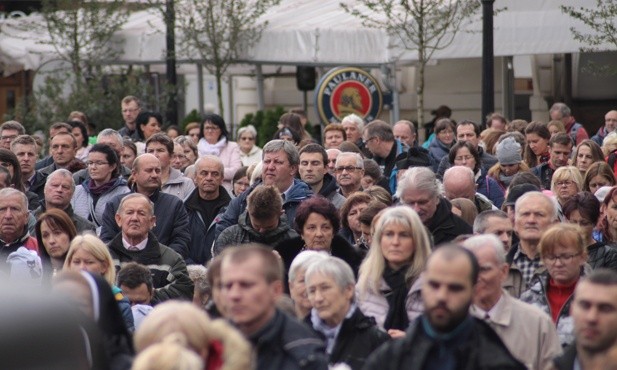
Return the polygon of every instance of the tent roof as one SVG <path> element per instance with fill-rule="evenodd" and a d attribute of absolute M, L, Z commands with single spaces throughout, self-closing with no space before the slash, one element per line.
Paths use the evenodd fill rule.
<path fill-rule="evenodd" d="M 340 0 L 283 0 L 280 4 L 268 10 L 259 21 L 269 21 L 259 43 L 247 51 L 242 62 L 281 65 L 307 64 L 322 65 L 354 64 L 359 65 L 378 65 L 395 61 L 412 62 L 417 59 L 416 51 L 403 51 L 396 48 L 384 30 L 363 27 L 360 20 L 346 13 L 340 6 Z M 569 27 L 585 30 L 584 25 L 561 12 L 559 5 L 588 6 L 587 0 L 496 0 L 495 9 L 507 8 L 495 17 L 494 50 L 496 56 L 562 53 L 576 53 L 581 45 L 573 39 Z M 31 22 L 41 24 L 41 15 L 34 14 L 27 17 L 0 21 L 0 67 L 6 75 L 22 69 L 35 70 L 48 60 L 55 59 L 57 54 L 51 46 L 39 43 L 48 36 L 37 34 L 30 30 L 18 30 L 19 26 Z M 165 38 L 163 25 L 158 12 L 151 10 L 133 12 L 116 38 L 124 43 L 120 58 L 109 63 L 164 63 Z M 467 32 L 459 32 L 451 45 L 435 53 L 435 59 L 480 57 L 482 50 L 481 22 L 475 22 L 467 27 Z"/>

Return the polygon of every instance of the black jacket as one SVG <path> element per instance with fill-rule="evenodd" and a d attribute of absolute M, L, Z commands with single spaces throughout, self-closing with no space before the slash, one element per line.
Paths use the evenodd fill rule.
<path fill-rule="evenodd" d="M 562 355 L 556 357 L 553 361 L 554 366 L 556 370 L 573 370 L 576 357 L 577 357 L 576 344 L 572 342 L 572 344 L 564 348 L 564 351 Z"/>
<path fill-rule="evenodd" d="M 248 338 L 257 353 L 257 365 L 256 370 L 278 370 L 313 369 L 327 370 L 327 362 L 323 343 L 310 329 L 300 322 L 277 309 L 274 318 L 263 328 Z"/>
<path fill-rule="evenodd" d="M 458 369 L 463 370 L 523 370 L 527 368 L 512 356 L 497 334 L 485 323 L 481 320 L 473 318 L 472 326 L 469 338 L 456 348 L 458 361 Z M 413 370 L 420 370 L 425 368 L 427 362 L 432 360 L 427 356 L 434 348 L 436 343 L 425 335 L 421 326 L 422 316 L 412 322 L 404 338 L 391 341 L 377 349 L 368 359 L 363 370 L 396 370 L 400 369 Z"/>
<path fill-rule="evenodd" d="M 588 258 L 587 262 L 593 269 L 602 268 L 606 268 L 611 269 L 617 271 L 617 250 L 614 246 L 606 245 L 601 242 L 597 242 L 592 245 L 587 247 L 588 254 Z"/>
<path fill-rule="evenodd" d="M 210 224 L 214 221 L 215 223 L 216 217 L 212 220 L 204 220 L 199 210 L 198 203 L 200 200 L 197 187 L 184 201 L 184 205 L 188 214 L 190 235 L 189 250 L 189 256 L 187 259 L 187 264 L 198 264 L 202 265 L 212 258 L 211 252 L 214 241 L 214 230 L 215 226 Z M 229 194 L 225 188 L 221 186 L 219 188 L 219 196 L 216 201 L 212 206 L 216 215 L 220 215 L 226 208 L 231 200 Z"/>
<path fill-rule="evenodd" d="M 544 163 L 532 168 L 531 171 L 535 176 L 539 178 L 543 189 L 550 190 L 551 186 L 552 177 L 555 170 L 550 167 L 549 163 Z"/>
<path fill-rule="evenodd" d="M 156 217 L 156 225 L 152 230 L 160 243 L 165 245 L 177 252 L 185 259 L 189 257 L 189 244 L 191 235 L 189 228 L 189 219 L 183 203 L 177 196 L 163 193 L 159 189 L 148 198 L 154 203 L 154 213 Z M 100 238 L 103 242 L 107 243 L 117 236 L 121 231 L 116 222 L 115 217 L 116 212 L 122 199 L 129 194 L 136 192 L 135 187 L 133 187 L 130 193 L 120 195 L 111 200 L 106 206 L 101 225 Z"/>
<path fill-rule="evenodd" d="M 450 242 L 460 235 L 473 233 L 472 227 L 459 217 L 451 212 L 451 204 L 445 199 L 440 197 L 438 206 L 433 216 L 430 221 L 428 228 L 433 237 L 434 245 L 437 246 L 440 244 Z"/>
<path fill-rule="evenodd" d="M 364 315 L 358 307 L 354 312 L 350 318 L 346 318 L 342 323 L 333 348 L 328 360 L 329 364 L 332 365 L 339 363 L 344 363 L 350 366 L 352 370 L 361 369 L 369 355 L 384 343 L 390 339 L 390 336 L 376 327 L 375 320 Z M 312 328 L 312 325 L 309 314 L 304 321 Z M 318 336 L 322 337 L 321 332 L 315 331 Z"/>
<path fill-rule="evenodd" d="M 340 258 L 349 264 L 357 277 L 358 270 L 363 258 L 362 254 L 350 245 L 344 238 L 339 235 L 335 234 L 331 244 L 331 252 L 332 256 Z M 293 260 L 303 249 L 305 245 L 304 242 L 300 236 L 279 244 L 274 249 L 278 252 L 282 259 L 284 264 L 286 273 L 288 272 Z"/>
<path fill-rule="evenodd" d="M 74 213 L 71 205 L 69 204 L 63 211 L 70 217 L 74 224 L 78 233 L 81 233 L 85 231 L 90 231 L 94 233 L 96 230 L 96 225 L 84 218 Z M 39 202 L 39 207 L 32 212 L 33 216 L 37 218 L 46 211 L 45 203 L 44 199 Z M 34 227 L 29 231 L 31 235 L 35 235 L 35 231 Z"/>
<path fill-rule="evenodd" d="M 153 299 L 153 303 L 158 303 L 165 300 L 176 299 L 192 300 L 194 287 L 189 275 L 183 258 L 177 253 L 171 249 L 159 243 L 155 235 L 151 231 L 148 234 L 148 241 L 145 249 L 140 251 L 130 251 L 125 248 L 122 241 L 122 235 L 120 232 L 108 245 L 111 254 L 117 271 L 121 269 L 122 265 L 133 261 L 144 265 L 148 267 L 152 273 L 153 285 L 155 289 Z"/>

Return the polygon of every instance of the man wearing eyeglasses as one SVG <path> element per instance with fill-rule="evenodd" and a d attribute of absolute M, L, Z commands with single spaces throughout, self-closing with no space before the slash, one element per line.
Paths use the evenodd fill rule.
<path fill-rule="evenodd" d="M 573 144 L 571 137 L 565 133 L 559 133 L 552 136 L 549 141 L 549 153 L 550 157 L 549 161 L 532 168 L 532 173 L 540 179 L 543 189 L 550 190 L 551 188 L 552 177 L 555 171 L 559 168 L 568 165 L 568 161 L 572 152 Z"/>
<path fill-rule="evenodd" d="M 133 138 L 131 139 L 139 140 L 136 128 L 136 119 L 141 111 L 141 102 L 137 97 L 129 95 L 123 98 L 121 104 L 121 110 L 123 119 L 125 124 L 122 128 L 118 130 L 119 134 L 123 137 L 127 136 Z"/>
<path fill-rule="evenodd" d="M 383 175 L 389 182 L 391 194 L 396 191 L 396 173 L 395 166 L 397 157 L 401 154 L 406 152 L 409 148 L 399 141 L 395 139 L 392 128 L 387 122 L 376 120 L 368 124 L 365 128 L 363 135 L 363 140 L 366 147 L 373 155 L 373 159 L 377 162 L 382 170 Z"/>
<path fill-rule="evenodd" d="M 0 125 L 0 147 L 4 149 L 10 150 L 10 144 L 17 136 L 25 134 L 25 129 L 19 122 L 15 121 L 8 121 Z"/>
<path fill-rule="evenodd" d="M 364 175 L 364 162 L 362 158 L 359 154 L 351 152 L 342 152 L 337 158 L 335 168 L 336 180 L 339 186 L 341 194 L 346 198 L 355 192 L 361 190 L 361 181 Z"/>

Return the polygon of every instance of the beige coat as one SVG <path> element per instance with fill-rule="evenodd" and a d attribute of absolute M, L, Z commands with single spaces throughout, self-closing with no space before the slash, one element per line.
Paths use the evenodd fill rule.
<path fill-rule="evenodd" d="M 552 363 L 552 359 L 561 354 L 562 350 L 555 326 L 548 315 L 539 309 L 512 297 L 504 290 L 501 298 L 487 322 L 496 332 L 513 355 L 531 370 L 544 370 Z M 483 320 L 483 315 L 473 304 L 470 310 L 471 314 Z"/>

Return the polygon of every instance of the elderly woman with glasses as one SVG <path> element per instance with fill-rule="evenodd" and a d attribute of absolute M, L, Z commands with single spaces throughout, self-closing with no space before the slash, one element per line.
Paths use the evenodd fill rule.
<path fill-rule="evenodd" d="M 551 185 L 551 190 L 556 198 L 558 203 L 558 208 L 560 221 L 565 221 L 565 217 L 563 211 L 564 204 L 571 198 L 583 189 L 583 180 L 578 169 L 573 166 L 565 166 L 557 169 L 552 176 Z"/>
<path fill-rule="evenodd" d="M 574 225 L 561 223 L 550 227 L 543 235 L 539 243 L 539 251 L 543 264 L 536 272 L 531 280 L 529 289 L 522 294 L 520 299 L 541 309 L 550 316 L 557 327 L 557 331 L 562 347 L 571 344 L 574 340 L 574 333 L 573 320 L 569 313 L 574 291 L 580 279 L 585 273 L 585 267 L 589 273 L 590 269 L 586 264 L 587 256 L 587 250 L 579 227 Z"/>
<path fill-rule="evenodd" d="M 247 125 L 247 126 L 239 128 L 237 132 L 237 138 L 240 150 L 240 154 L 242 165 L 247 167 L 253 164 L 261 161 L 262 157 L 262 149 L 256 145 L 257 133 L 256 128 L 252 125 Z"/>
<path fill-rule="evenodd" d="M 346 364 L 352 369 L 361 369 L 367 357 L 382 344 L 389 340 L 389 336 L 375 326 L 374 320 L 364 315 L 355 302 L 354 295 L 355 278 L 352 270 L 343 260 L 330 256 L 322 260 L 317 261 L 309 265 L 305 274 L 305 282 L 308 298 L 312 306 L 311 312 L 304 321 L 325 340 L 327 354 L 331 365 L 342 363 Z"/>
<path fill-rule="evenodd" d="M 594 195 L 588 192 L 580 192 L 568 200 L 563 207 L 563 212 L 568 221 L 573 224 L 577 224 L 583 232 L 584 243 L 587 249 L 588 257 L 587 263 L 594 269 L 599 268 L 609 268 L 617 271 L 617 249 L 593 238 L 594 228 L 600 217 L 600 202 Z"/>

